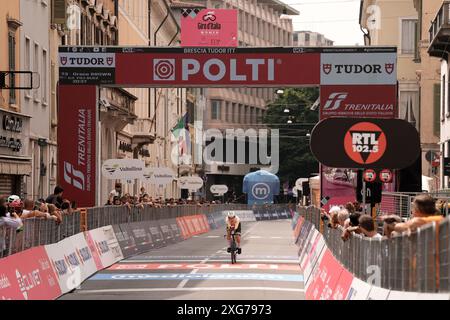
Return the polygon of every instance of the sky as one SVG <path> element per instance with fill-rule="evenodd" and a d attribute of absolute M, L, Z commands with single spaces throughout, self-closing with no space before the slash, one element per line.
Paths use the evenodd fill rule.
<path fill-rule="evenodd" d="M 295 31 L 312 31 L 321 33 L 331 40 L 335 41 L 335 45 L 348 45 L 363 44 L 363 37 L 359 25 L 360 0 L 281 0 L 301 12 L 299 16 L 294 16 L 293 25 Z"/>

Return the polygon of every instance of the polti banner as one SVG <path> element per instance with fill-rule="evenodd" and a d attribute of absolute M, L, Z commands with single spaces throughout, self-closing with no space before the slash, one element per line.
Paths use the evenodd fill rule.
<path fill-rule="evenodd" d="M 238 47 L 238 10 L 232 9 L 203 9 L 199 11 L 198 9 L 182 9 L 181 24 L 181 47 L 194 47 L 198 46 L 203 47 Z"/>
<path fill-rule="evenodd" d="M 96 48 L 106 51 L 102 53 L 93 53 L 94 48 L 83 48 L 83 52 L 74 53 L 70 51 L 82 49 L 73 47 L 60 47 L 60 83 L 66 84 L 90 84 L 94 78 L 97 85 L 115 85 L 125 87 L 145 86 L 164 87 L 182 86 L 187 87 L 225 87 L 246 85 L 247 86 L 281 86 L 320 85 L 320 51 L 308 50 L 296 48 L 139 48 L 132 47 Z M 109 58 L 113 58 L 114 72 L 105 74 L 96 68 L 96 64 L 104 63 Z M 61 62 L 63 59 L 68 61 L 64 66 Z M 73 58 L 76 54 L 80 58 Z M 300 72 L 291 72 L 298 69 Z"/>
<path fill-rule="evenodd" d="M 92 207 L 96 205 L 96 149 L 97 101 L 97 86 L 87 86 L 61 85 L 59 88 L 59 110 L 58 135 L 62 141 L 58 145 L 58 182 L 64 190 L 64 196 L 70 199 L 76 199 L 77 203 L 79 207 Z"/>
<path fill-rule="evenodd" d="M 106 84 L 126 87 L 141 86 L 166 87 L 172 86 L 191 87 L 270 86 L 354 85 L 395 85 L 397 80 L 397 49 L 393 47 L 303 48 L 278 48 L 274 47 L 252 48 L 197 47 L 181 48 L 113 47 L 72 47 L 60 46 L 59 50 L 60 66 L 60 83 L 79 85 L 93 83 L 100 85 Z"/>
<path fill-rule="evenodd" d="M 58 279 L 54 272 L 51 262 L 43 246 L 38 246 L 9 256 L 0 260 L 0 300 L 53 300 L 60 296 L 62 293 L 58 283 Z"/>

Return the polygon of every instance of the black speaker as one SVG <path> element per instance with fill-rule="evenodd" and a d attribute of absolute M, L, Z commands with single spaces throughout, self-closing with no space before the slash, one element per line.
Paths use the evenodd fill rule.
<path fill-rule="evenodd" d="M 306 181 L 302 182 L 303 197 L 304 196 L 310 196 L 310 189 L 309 182 L 307 181 Z"/>
<path fill-rule="evenodd" d="M 377 203 L 381 203 L 382 199 L 382 183 L 380 182 L 366 182 L 366 203 L 376 204 Z M 363 170 L 358 170 L 357 179 L 356 198 L 358 202 L 362 203 L 363 201 Z"/>
<path fill-rule="evenodd" d="M 422 158 L 423 157 L 419 156 L 415 163 L 409 167 L 405 168 L 406 169 L 399 170 L 398 176 L 399 184 L 398 183 L 399 188 L 398 192 L 422 192 Z"/>

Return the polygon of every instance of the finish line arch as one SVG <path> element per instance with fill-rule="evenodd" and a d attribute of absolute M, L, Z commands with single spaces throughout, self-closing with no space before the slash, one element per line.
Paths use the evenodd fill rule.
<path fill-rule="evenodd" d="M 64 143 L 58 143 L 58 179 L 67 197 L 77 199 L 81 208 L 99 205 L 98 185 L 100 176 L 98 134 L 98 87 L 182 87 L 208 88 L 217 87 L 320 87 L 320 119 L 334 116 L 388 118 L 396 118 L 398 114 L 397 101 L 397 47 L 370 47 L 284 48 L 274 47 L 216 48 L 146 47 L 118 47 L 60 46 L 59 51 L 59 112 L 58 137 L 64 137 Z"/>

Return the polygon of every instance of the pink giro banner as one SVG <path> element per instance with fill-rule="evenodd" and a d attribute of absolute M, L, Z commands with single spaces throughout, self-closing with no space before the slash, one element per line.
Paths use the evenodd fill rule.
<path fill-rule="evenodd" d="M 181 47 L 238 47 L 238 11 L 233 9 L 214 9 L 192 10 L 186 9 L 182 11 L 181 24 Z"/>
<path fill-rule="evenodd" d="M 0 260 L 0 300 L 54 300 L 62 294 L 57 277 L 54 272 L 51 262 L 43 246 L 39 246 L 27 250 L 7 257 Z"/>

